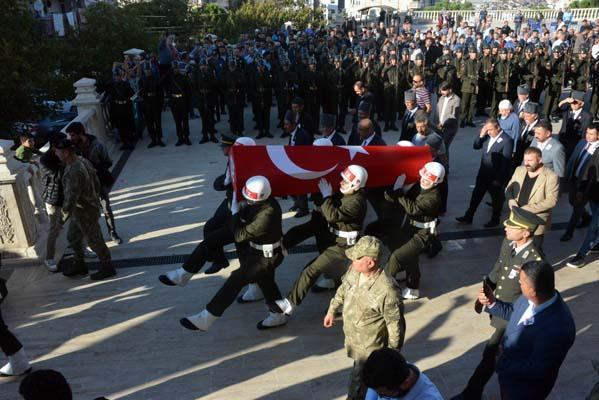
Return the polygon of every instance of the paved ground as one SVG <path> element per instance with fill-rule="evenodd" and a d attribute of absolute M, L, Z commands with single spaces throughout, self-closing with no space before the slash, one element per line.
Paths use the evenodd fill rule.
<path fill-rule="evenodd" d="M 150 259 L 146 265 L 121 269 L 116 279 L 92 284 L 88 279 L 72 280 L 48 273 L 41 267 L 15 269 L 9 282 L 11 294 L 1 309 L 8 323 L 24 343 L 36 369 L 53 368 L 62 371 L 72 385 L 76 399 L 90 399 L 103 395 L 113 399 L 343 399 L 351 360 L 345 357 L 341 321 L 329 330 L 322 328 L 322 318 L 331 294 L 311 294 L 286 328 L 262 333 L 254 325 L 267 314 L 263 304 L 233 305 L 207 334 L 192 333 L 178 326 L 179 318 L 201 310 L 236 264 L 214 276 L 197 275 L 186 288 L 168 288 L 157 282 L 157 276 L 177 265 L 158 265 Z M 224 170 L 225 161 L 217 144 L 199 145 L 199 121 L 192 121 L 193 146 L 176 148 L 171 115 L 163 114 L 168 148 L 146 149 L 147 139 L 132 153 L 112 193 L 118 228 L 127 243 L 111 249 L 115 260 L 187 254 L 202 238 L 202 226 L 222 198 L 212 190 L 212 180 Z M 492 331 L 485 316 L 477 316 L 472 308 L 476 287 L 497 256 L 501 238 L 474 233 L 473 238 L 446 241 L 443 253 L 434 260 L 423 259 L 423 299 L 406 304 L 408 331 L 403 354 L 426 372 L 447 398 L 460 390 L 479 360 L 483 343 Z M 563 260 L 575 252 L 585 232 L 577 231 L 572 242 L 559 243 L 560 231 L 547 234 L 545 250 L 557 270 L 557 285 L 575 315 L 578 337 L 562 368 L 552 399 L 583 399 L 597 379 L 591 367 L 591 359 L 599 359 L 599 333 L 596 309 L 599 299 L 599 261 L 579 270 L 563 268 Z M 472 226 L 464 227 L 454 223 L 454 217 L 462 214 L 469 199 L 480 155 L 470 147 L 477 131 L 471 128 L 460 131 L 452 147 L 449 212 L 441 226 L 441 231 L 463 234 L 480 229 L 491 213 L 483 203 Z M 288 291 L 301 268 L 315 253 L 290 254 L 276 274 L 282 291 Z M 0 400 L 17 399 L 18 379 L 0 379 Z M 563 195 L 553 221 L 564 222 L 570 212 Z M 486 392 L 486 399 L 498 399 L 498 386 L 494 380 Z M 384 136 L 389 144 L 397 140 L 398 132 L 388 132 Z M 285 228 L 299 222 L 286 214 Z M 253 126 L 247 115 L 246 127 Z M 223 122 L 218 130 L 226 131 Z M 284 210 L 291 205 L 283 202 Z"/>

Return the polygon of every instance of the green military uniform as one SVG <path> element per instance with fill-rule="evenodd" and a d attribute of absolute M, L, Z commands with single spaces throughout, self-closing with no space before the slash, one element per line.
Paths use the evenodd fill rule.
<path fill-rule="evenodd" d="M 405 226 L 399 229 L 399 240 L 392 240 L 392 253 L 385 268 L 391 276 L 395 276 L 400 270 L 405 270 L 407 275 L 407 287 L 411 289 L 418 289 L 420 280 L 419 261 L 419 254 L 426 249 L 429 242 L 436 233 L 435 227 L 441 204 L 441 194 L 438 185 L 428 189 L 422 189 L 418 183 L 405 193 L 401 190 L 397 190 L 391 195 L 385 196 L 388 201 L 397 202 L 404 208 L 407 216 Z"/>
<path fill-rule="evenodd" d="M 405 335 L 405 321 L 403 313 L 403 305 L 397 285 L 392 278 L 388 276 L 384 270 L 380 269 L 370 276 L 365 275 L 350 268 L 343 278 L 342 282 L 330 304 L 327 314 L 334 315 L 341 307 L 343 316 L 343 328 L 345 336 L 345 346 L 348 356 L 354 360 L 354 367 L 350 376 L 348 399 L 364 399 L 365 389 L 361 383 L 361 371 L 364 363 L 372 351 L 386 347 L 401 350 Z M 371 236 L 365 236 L 359 240 L 357 244 L 346 252 L 350 259 L 355 259 L 365 256 L 369 256 L 379 259 L 381 244 L 379 240 Z"/>
<path fill-rule="evenodd" d="M 491 108 L 491 116 L 496 117 L 498 113 L 498 105 L 500 101 L 508 98 L 509 91 L 509 86 L 513 71 L 512 63 L 508 60 L 500 60 L 494 65 L 494 90 Z M 507 53 L 507 49 L 501 49 L 503 53 Z"/>
<path fill-rule="evenodd" d="M 233 303 L 243 287 L 250 283 L 257 283 L 264 295 L 267 304 L 273 304 L 275 300 L 281 299 L 281 295 L 274 278 L 276 268 L 283 261 L 284 257 L 280 243 L 282 235 L 282 212 L 279 204 L 273 197 L 242 208 L 239 213 L 233 215 L 232 221 L 233 225 L 232 230 L 239 254 L 240 266 L 237 270 L 233 271 L 221 288 L 207 305 L 205 309 L 215 316 L 221 316 L 228 307 Z M 267 250 L 258 249 L 265 245 L 273 245 L 272 254 L 267 254 Z"/>
<path fill-rule="evenodd" d="M 395 123 L 397 116 L 400 79 L 400 73 L 398 65 L 394 65 L 390 64 L 383 69 L 382 74 L 384 97 L 384 119 L 385 123 L 384 130 L 387 131 L 390 129 L 398 130 Z"/>
<path fill-rule="evenodd" d="M 274 86 L 278 109 L 279 127 L 283 128 L 283 122 L 284 116 L 287 110 L 291 109 L 291 103 L 296 94 L 296 92 L 299 86 L 298 77 L 296 73 L 289 69 L 289 60 L 285 59 L 282 62 L 281 70 L 279 70 L 276 77 Z"/>
<path fill-rule="evenodd" d="M 398 118 L 403 118 L 406 108 L 405 103 L 404 92 L 412 87 L 412 80 L 411 71 L 414 67 L 414 62 L 410 60 L 405 60 L 403 56 L 408 55 L 409 57 L 409 49 L 402 49 L 402 59 L 399 63 L 399 72 L 400 76 L 399 87 L 399 91 L 398 98 L 397 102 L 399 106 Z"/>
<path fill-rule="evenodd" d="M 325 239 L 330 245 L 310 264 L 304 269 L 288 295 L 289 302 L 296 306 L 300 304 L 308 291 L 314 284 L 320 275 L 325 272 L 332 277 L 339 279 L 344 274 L 347 261 L 345 250 L 352 245 L 362 227 L 367 211 L 366 197 L 361 189 L 353 194 L 343 195 L 337 194 L 324 200 L 320 210 L 330 227 Z M 350 233 L 355 235 L 353 240 L 344 238 L 339 235 L 350 235 Z"/>
<path fill-rule="evenodd" d="M 454 92 L 458 97 L 462 97 L 461 89 L 462 85 L 462 79 L 464 74 L 465 62 L 463 55 L 463 50 L 461 47 L 456 49 L 455 56 L 452 61 L 456 71 L 456 77 L 455 81 Z"/>
<path fill-rule="evenodd" d="M 188 77 L 184 73 L 183 67 L 174 61 L 173 68 L 177 68 L 175 74 L 169 81 L 168 89 L 171 99 L 171 110 L 175 123 L 178 140 L 176 144 L 178 146 L 185 144 L 191 145 L 189 138 L 190 134 L 189 127 L 189 114 L 192 109 L 192 89 L 191 82 Z"/>
<path fill-rule="evenodd" d="M 485 108 L 489 105 L 492 98 L 493 90 L 493 79 L 494 59 L 490 52 L 484 50 L 490 47 L 487 45 L 483 45 L 483 55 L 480 60 L 479 83 L 479 93 L 477 97 L 477 113 L 483 115 L 485 112 Z"/>
<path fill-rule="evenodd" d="M 232 133 L 239 136 L 243 136 L 244 128 L 244 121 L 243 117 L 245 92 L 244 91 L 244 81 L 243 72 L 238 68 L 236 63 L 234 62 L 229 62 L 229 66 L 223 73 L 223 85 L 224 93 L 229 112 L 229 117 L 230 129 Z"/>
<path fill-rule="evenodd" d="M 572 90 L 577 91 L 581 91 L 585 92 L 589 90 L 589 86 L 591 77 L 591 61 L 587 59 L 582 59 L 578 58 L 572 63 L 570 76 L 568 80 L 572 82 Z"/>
<path fill-rule="evenodd" d="M 74 262 L 71 268 L 63 270 L 64 276 L 70 276 L 87 273 L 87 268 L 84 261 L 84 239 L 98 256 L 102 269 L 109 271 L 115 270 L 111 263 L 111 255 L 104 241 L 99 223 L 101 206 L 99 199 L 100 184 L 92 164 L 87 160 L 78 156 L 75 161 L 65 166 L 62 178 L 62 182 L 64 194 L 64 202 L 62 208 L 61 224 L 70 219 L 67 237 L 70 245 L 74 252 Z M 66 141 L 65 147 L 69 145 L 71 141 Z M 61 147 L 60 143 L 57 148 Z"/>
<path fill-rule="evenodd" d="M 350 81 L 348 72 L 341 64 L 341 60 L 335 60 L 336 66 L 328 72 L 326 83 L 329 91 L 325 97 L 326 113 L 332 114 L 336 115 L 336 131 L 345 132 L 345 120 L 347 112 L 350 88 L 355 83 Z"/>
<path fill-rule="evenodd" d="M 270 130 L 270 115 L 272 99 L 272 78 L 261 60 L 257 62 L 261 64 L 252 80 L 253 90 L 253 102 L 255 110 L 256 122 L 259 133 L 255 138 L 272 137 Z"/>
<path fill-rule="evenodd" d="M 557 51 L 557 58 L 554 54 L 546 64 L 546 68 L 549 79 L 547 85 L 546 97 L 543 106 L 543 114 L 548 117 L 556 110 L 559 102 L 559 97 L 561 93 L 564 80 L 565 66 L 565 61 L 561 54 L 561 50 L 557 48 L 553 50 L 555 55 Z"/>
<path fill-rule="evenodd" d="M 461 92 L 462 94 L 460 107 L 463 113 L 462 120 L 465 123 L 474 126 L 473 121 L 478 91 L 478 81 L 480 65 L 478 60 L 467 59 L 464 63 L 464 67 L 462 79 Z"/>
<path fill-rule="evenodd" d="M 451 86 L 453 90 L 457 84 L 457 71 L 454 64 L 452 62 L 452 58 L 450 55 L 446 55 L 439 58 L 435 64 L 437 75 L 437 80 L 439 83 L 443 82 L 448 82 Z"/>
<path fill-rule="evenodd" d="M 519 267 L 529 261 L 542 261 L 544 257 L 542 251 L 533 243 L 532 236 L 539 224 L 544 224 L 543 220 L 535 214 L 514 206 L 508 220 L 504 221 L 505 226 L 518 229 L 526 229 L 531 233 L 530 240 L 519 248 L 514 248 L 515 244 L 507 239 L 503 241 L 499 256 L 493 268 L 485 280 L 491 288 L 496 298 L 504 302 L 513 303 L 521 294 L 521 289 L 519 283 Z M 491 325 L 496 329 L 485 345 L 482 359 L 469 381 L 467 386 L 461 394 L 466 398 L 481 398 L 486 384 L 495 372 L 495 362 L 499 346 L 507 325 L 507 321 L 491 317 Z M 477 299 L 475 308 L 477 312 L 482 311 L 482 306 Z"/>

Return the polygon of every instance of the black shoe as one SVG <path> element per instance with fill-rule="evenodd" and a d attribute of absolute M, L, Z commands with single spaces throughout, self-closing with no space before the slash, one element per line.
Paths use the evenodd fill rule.
<path fill-rule="evenodd" d="M 122 244 L 123 241 L 116 232 L 117 231 L 113 231 L 109 233 L 112 240 L 113 241 L 117 244 Z"/>
<path fill-rule="evenodd" d="M 161 147 L 165 147 L 166 146 L 164 142 L 161 140 L 160 139 L 157 143 L 157 145 Z"/>
<path fill-rule="evenodd" d="M 467 124 L 467 126 L 474 127 L 476 127 L 476 125 L 471 121 L 470 120 Z"/>
<path fill-rule="evenodd" d="M 149 144 L 148 144 L 147 148 L 152 148 L 157 146 L 158 144 L 157 142 L 153 141 Z"/>
<path fill-rule="evenodd" d="M 270 138 L 274 138 L 274 137 L 270 132 L 266 132 L 265 135 L 266 137 Z"/>
<path fill-rule="evenodd" d="M 188 145 L 189 146 L 193 145 L 192 144 L 190 140 L 189 139 L 188 137 L 186 140 L 185 138 L 184 144 Z"/>
<path fill-rule="evenodd" d="M 294 218 L 301 218 L 310 214 L 309 210 L 298 210 L 294 216 Z"/>
<path fill-rule="evenodd" d="M 225 264 L 213 263 L 209 268 L 204 271 L 204 273 L 208 275 L 217 273 L 221 270 L 229 266 L 228 260 Z"/>
<path fill-rule="evenodd" d="M 198 331 L 199 329 L 192 323 L 187 318 L 183 318 L 180 320 L 180 324 L 185 328 L 191 330 Z"/>
<path fill-rule="evenodd" d="M 283 132 L 280 136 L 280 138 L 285 138 L 290 136 L 290 134 L 285 132 Z"/>
<path fill-rule="evenodd" d="M 466 224 L 471 224 L 472 222 L 472 217 L 469 217 L 466 215 L 463 216 L 454 218 L 458 221 L 458 222 Z"/>
<path fill-rule="evenodd" d="M 489 221 L 483 225 L 486 228 L 490 228 L 495 227 L 499 225 L 499 221 L 495 220 L 491 220 Z"/>
<path fill-rule="evenodd" d="M 568 241 L 572 239 L 572 233 L 568 232 L 566 232 L 560 237 L 560 241 L 564 242 Z"/>
<path fill-rule="evenodd" d="M 443 248 L 442 244 L 440 242 L 436 241 L 435 241 L 428 246 L 427 250 L 427 254 L 428 258 L 435 258 L 440 252 Z"/>
<path fill-rule="evenodd" d="M 104 279 L 109 278 L 116 275 L 116 269 L 112 268 L 110 269 L 102 269 L 95 273 L 90 275 L 90 279 L 93 280 L 100 280 Z"/>
<path fill-rule="evenodd" d="M 180 146 L 184 143 L 183 142 L 180 138 L 176 143 L 175 146 L 179 147 Z"/>
<path fill-rule="evenodd" d="M 199 144 L 203 144 L 208 142 L 209 141 L 209 137 L 207 135 L 203 135 L 201 140 L 200 140 Z"/>
<path fill-rule="evenodd" d="M 399 131 L 398 127 L 394 124 L 392 125 L 391 125 L 390 129 L 393 131 Z"/>
<path fill-rule="evenodd" d="M 591 216 L 585 212 L 582 216 L 581 220 L 579 222 L 576 226 L 577 229 L 588 227 L 586 226 L 590 225 L 591 220 Z"/>
<path fill-rule="evenodd" d="M 266 135 L 262 132 L 260 132 L 256 137 L 256 139 L 260 139 L 266 137 Z"/>
<path fill-rule="evenodd" d="M 86 266 L 82 266 L 78 267 L 74 267 L 67 270 L 63 270 L 62 274 L 66 277 L 71 277 L 84 276 L 88 274 L 88 270 Z"/>
<path fill-rule="evenodd" d="M 160 275 L 158 279 L 159 279 L 159 281 L 165 285 L 170 286 L 176 286 L 176 284 L 170 280 L 167 276 L 168 275 Z"/>
<path fill-rule="evenodd" d="M 578 254 L 570 260 L 566 265 L 571 268 L 576 268 L 576 269 L 584 267 L 586 264 L 584 261 L 585 256 L 579 255 Z"/>
<path fill-rule="evenodd" d="M 213 133 L 210 138 L 210 141 L 214 143 L 219 143 L 219 141 Z"/>

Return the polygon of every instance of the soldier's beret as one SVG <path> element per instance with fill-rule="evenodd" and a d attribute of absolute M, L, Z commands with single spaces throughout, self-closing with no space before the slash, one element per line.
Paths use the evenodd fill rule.
<path fill-rule="evenodd" d="M 221 136 L 220 144 L 223 148 L 224 147 L 232 146 L 235 142 L 237 138 L 235 135 L 226 133 L 222 133 Z"/>
<path fill-rule="evenodd" d="M 535 114 L 539 114 L 539 107 L 538 103 L 532 102 L 529 101 L 524 104 L 523 111 L 525 113 Z"/>
<path fill-rule="evenodd" d="M 523 85 L 518 86 L 517 90 L 517 94 L 520 95 L 525 95 L 529 94 L 530 90 L 529 86 L 527 84 L 523 84 Z"/>
<path fill-rule="evenodd" d="M 58 149 L 74 149 L 75 147 L 74 143 L 69 139 L 64 139 L 59 141 L 55 144 L 55 147 Z"/>
<path fill-rule="evenodd" d="M 352 260 L 357 260 L 365 256 L 368 256 L 377 259 L 379 258 L 382 246 L 381 241 L 373 236 L 362 236 L 354 246 L 346 250 L 345 253 L 348 258 Z"/>
<path fill-rule="evenodd" d="M 297 121 L 298 117 L 297 113 L 295 111 L 291 110 L 287 110 L 285 114 L 285 115 L 284 119 L 291 122 L 295 123 Z"/>
<path fill-rule="evenodd" d="M 323 113 L 321 116 L 321 125 L 327 127 L 335 127 L 336 125 L 336 115 Z"/>
<path fill-rule="evenodd" d="M 573 91 L 571 95 L 572 98 L 578 101 L 583 101 L 584 99 L 585 93 L 581 91 Z"/>
<path fill-rule="evenodd" d="M 358 106 L 358 111 L 364 112 L 367 113 L 371 113 L 372 108 L 372 104 L 370 102 L 366 101 L 361 101 Z"/>
<path fill-rule="evenodd" d="M 411 89 L 404 92 L 404 97 L 405 101 L 416 101 L 416 92 L 413 90 Z"/>
<path fill-rule="evenodd" d="M 536 230 L 539 225 L 545 225 L 545 221 L 537 215 L 531 212 L 518 207 L 513 207 L 511 211 L 508 219 L 504 221 L 504 226 L 512 228 L 520 229 L 524 229 L 533 232 Z"/>

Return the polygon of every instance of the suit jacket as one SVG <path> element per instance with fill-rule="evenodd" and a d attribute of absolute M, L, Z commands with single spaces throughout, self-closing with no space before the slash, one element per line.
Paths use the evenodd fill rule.
<path fill-rule="evenodd" d="M 477 178 L 486 181 L 492 181 L 496 180 L 504 184 L 509 181 L 511 174 L 511 164 L 513 145 L 513 140 L 506 134 L 501 132 L 498 138 L 487 152 L 487 142 L 490 138 L 489 134 L 482 138 L 477 135 L 473 145 L 474 150 L 483 149 L 481 157 L 481 162 L 478 173 Z"/>
<path fill-rule="evenodd" d="M 527 148 L 531 146 L 531 143 L 534 139 L 534 127 L 538 124 L 539 120 L 535 120 L 527 130 L 527 125 L 525 121 L 520 121 L 517 140 L 515 138 L 514 147 L 514 165 L 518 166 L 522 164 L 524 152 Z"/>
<path fill-rule="evenodd" d="M 555 302 L 529 319 L 525 323 L 519 324 L 520 319 L 529 305 L 527 298 L 522 296 L 513 303 L 505 303 L 498 300 L 492 308 L 485 307 L 486 311 L 492 315 L 509 321 L 502 340 L 502 352 L 496 364 L 496 369 L 502 393 L 510 400 L 521 400 L 544 399 L 548 396 L 553 387 L 561 365 L 575 339 L 575 325 L 570 310 L 557 291 L 557 298 Z"/>
<path fill-rule="evenodd" d="M 402 120 L 400 140 L 405 140 L 410 141 L 417 132 L 416 129 L 414 120 L 415 112 L 408 116 L 409 111 L 406 109 L 404 117 Z"/>
<path fill-rule="evenodd" d="M 587 144 L 587 142 L 585 139 L 581 139 L 577 144 L 573 151 L 571 156 L 567 163 L 566 168 L 566 173 L 565 175 L 568 182 L 572 184 L 577 184 L 578 180 L 575 174 L 579 164 L 579 159 Z M 583 162 L 587 165 L 590 160 L 590 156 Z M 584 165 L 582 171 L 587 167 Z"/>
<path fill-rule="evenodd" d="M 339 133 L 335 131 L 333 134 L 334 135 L 330 138 L 334 146 L 341 146 L 346 144 L 345 140 Z M 322 136 L 325 137 L 329 137 L 327 136 Z"/>
<path fill-rule="evenodd" d="M 587 164 L 584 172 L 581 178 L 581 185 L 587 198 L 593 202 L 599 202 L 599 150 L 596 150 L 590 160 Z"/>
<path fill-rule="evenodd" d="M 299 124 L 303 130 L 309 134 L 311 136 L 315 135 L 316 125 L 311 117 L 310 117 L 305 111 L 300 114 L 299 119 Z"/>
<path fill-rule="evenodd" d="M 347 145 L 361 146 L 362 141 L 360 138 L 358 133 L 357 128 L 358 123 L 354 123 L 348 139 Z M 382 136 L 382 131 L 377 121 L 372 120 L 374 126 L 374 130 L 377 137 L 381 138 Z"/>
<path fill-rule="evenodd" d="M 461 111 L 460 106 L 461 100 L 456 94 L 452 94 L 454 95 L 448 101 L 445 112 L 444 116 L 445 120 L 443 124 L 443 132 L 453 132 L 457 131 L 458 127 L 458 121 L 460 117 Z M 446 97 L 441 96 L 438 101 L 436 109 L 434 116 L 434 122 L 435 126 L 439 125 L 441 121 L 440 122 L 441 113 Z"/>
<path fill-rule="evenodd" d="M 550 229 L 552 209 L 556 206 L 559 196 L 559 178 L 556 173 L 547 167 L 543 167 L 536 180 L 533 186 L 527 203 L 522 208 L 537 215 L 545 221 L 546 225 L 539 225 L 534 235 L 541 235 Z M 519 195 L 527 172 L 526 167 L 520 165 L 515 171 L 506 189 L 506 198 L 510 207 L 515 206 L 521 207 L 518 202 Z"/>
<path fill-rule="evenodd" d="M 586 131 L 592 120 L 592 116 L 586 111 L 582 110 L 576 119 L 572 118 L 571 111 L 568 109 L 563 112 L 563 119 L 561 128 L 559 134 L 559 141 L 564 145 L 566 153 L 566 159 L 569 160 L 575 147 L 579 140 L 584 139 Z"/>
<path fill-rule="evenodd" d="M 565 169 L 566 164 L 565 155 L 565 149 L 561 143 L 557 138 L 553 137 L 547 145 L 543 148 L 542 153 L 543 163 L 545 167 L 552 170 L 562 179 L 565 175 Z M 533 139 L 529 147 L 540 147 L 536 139 Z"/>
<path fill-rule="evenodd" d="M 313 141 L 313 139 L 312 135 L 305 131 L 300 127 L 299 126 L 296 130 L 296 131 L 294 136 L 289 136 L 288 145 L 292 145 L 296 146 L 301 145 L 312 145 Z M 292 138 L 294 141 L 294 143 L 292 143 Z"/>
<path fill-rule="evenodd" d="M 519 116 L 521 111 L 520 108 L 520 104 L 521 104 L 519 100 L 516 100 L 513 106 L 513 110 L 515 114 Z M 530 100 L 526 101 L 529 102 Z M 526 103 L 525 101 L 524 105 Z"/>

